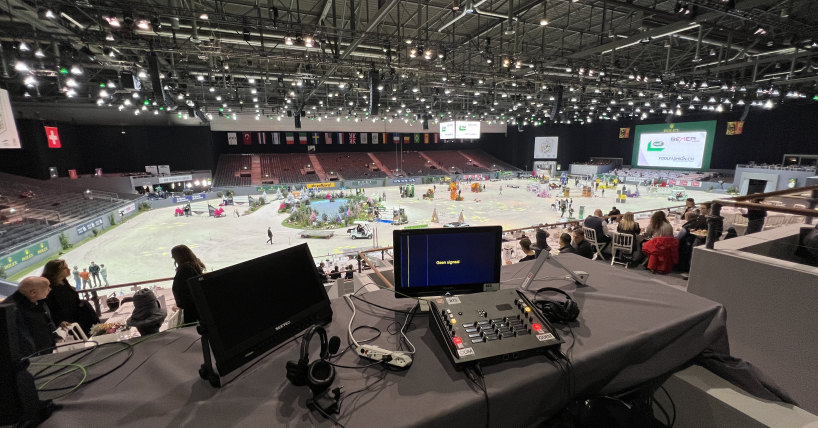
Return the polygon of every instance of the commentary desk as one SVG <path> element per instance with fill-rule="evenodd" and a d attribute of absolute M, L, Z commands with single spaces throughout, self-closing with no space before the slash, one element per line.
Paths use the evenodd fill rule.
<path fill-rule="evenodd" d="M 221 381 L 228 384 L 217 390 L 199 378 L 198 369 L 202 362 L 201 348 L 195 327 L 169 331 L 134 346 L 134 355 L 121 368 L 57 401 L 65 407 L 44 423 L 43 427 L 243 427 L 266 426 L 299 427 L 331 427 L 335 424 L 305 407 L 310 389 L 291 385 L 285 378 L 285 362 L 298 359 L 300 338 L 261 358 L 237 377 L 233 372 Z M 530 288 L 557 287 L 570 293 L 581 309 L 578 322 L 571 323 L 576 341 L 569 354 L 573 363 L 572 390 L 574 397 L 618 393 L 675 371 L 707 348 L 727 354 L 726 313 L 720 304 L 647 280 L 623 269 L 591 261 L 572 254 L 557 256 L 567 268 L 589 272 L 588 286 L 579 287 L 562 278 L 566 272 L 545 264 Z M 427 316 L 417 315 L 407 335 L 417 349 L 412 367 L 406 371 L 385 371 L 378 366 L 365 369 L 338 368 L 333 388 L 343 385 L 343 394 L 371 387 L 344 399 L 337 420 L 347 427 L 477 427 L 486 425 L 485 396 L 464 375 L 453 368 L 428 326 Z M 568 402 L 567 379 L 554 364 L 541 356 L 484 367 L 493 427 L 536 427 Z M 379 328 L 382 334 L 371 343 L 391 350 L 396 348 L 396 320 L 403 324 L 405 315 L 384 310 L 354 299 L 358 311 L 353 326 L 369 325 Z M 332 301 L 334 317 L 327 331 L 341 338 L 342 350 L 348 345 L 347 326 L 352 312 L 343 298 Z M 391 308 L 409 311 L 415 301 L 395 298 L 390 291 L 380 290 L 359 295 L 363 299 Z M 502 267 L 502 288 L 517 287 L 533 262 L 526 262 Z M 117 356 L 89 369 L 89 379 L 107 371 L 123 361 Z M 342 365 L 360 366 L 371 363 L 347 352 L 332 361 Z M 564 325 L 556 324 L 565 341 L 561 349 L 566 353 L 574 340 Z M 355 336 L 359 342 L 374 336 L 374 331 L 359 328 Z M 318 358 L 319 340 L 314 338 L 310 351 L 311 360 Z M 37 358 L 35 362 L 47 362 L 64 353 Z M 562 299 L 549 293 L 548 298 Z M 84 361 L 94 361 L 93 354 Z"/>

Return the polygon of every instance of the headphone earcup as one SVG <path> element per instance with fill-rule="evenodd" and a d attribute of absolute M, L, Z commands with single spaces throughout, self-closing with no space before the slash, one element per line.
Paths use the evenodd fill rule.
<path fill-rule="evenodd" d="M 309 364 L 306 371 L 306 382 L 314 394 L 316 394 L 325 390 L 333 383 L 335 375 L 335 367 L 320 359 Z"/>
<path fill-rule="evenodd" d="M 288 361 L 286 364 L 286 368 L 287 372 L 286 377 L 293 385 L 298 386 L 302 386 L 307 384 L 307 376 L 308 366 L 306 360 L 300 360 L 298 361 Z"/>
<path fill-rule="evenodd" d="M 571 299 L 567 299 L 564 305 L 565 321 L 574 321 L 577 319 L 580 312 L 578 304 Z"/>

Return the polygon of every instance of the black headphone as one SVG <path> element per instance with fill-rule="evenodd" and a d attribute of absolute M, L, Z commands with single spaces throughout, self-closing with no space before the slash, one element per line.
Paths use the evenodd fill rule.
<path fill-rule="evenodd" d="M 555 323 L 564 323 L 577 320 L 580 310 L 578 306 L 567 293 L 559 289 L 550 287 L 545 287 L 536 291 L 534 304 L 546 318 L 550 322 Z M 546 291 L 552 291 L 563 295 L 567 298 L 565 302 L 559 302 L 546 299 L 536 300 L 537 294 Z"/>
<path fill-rule="evenodd" d="M 300 358 L 298 361 L 291 361 L 287 362 L 286 367 L 287 372 L 286 377 L 290 380 L 293 385 L 299 386 L 308 385 L 314 394 L 320 393 L 328 388 L 333 383 L 335 375 L 335 370 L 333 366 L 325 361 L 332 353 L 337 352 L 340 341 L 339 337 L 333 337 L 332 340 L 328 341 L 326 330 L 320 326 L 312 326 L 307 330 L 303 336 L 301 347 Z M 321 343 L 321 351 L 319 359 L 310 363 L 308 354 L 310 341 L 314 333 L 318 333 Z M 335 347 L 334 352 L 331 348 Z"/>

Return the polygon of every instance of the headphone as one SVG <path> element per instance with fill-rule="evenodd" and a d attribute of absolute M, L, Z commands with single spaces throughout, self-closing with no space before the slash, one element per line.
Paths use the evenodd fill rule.
<path fill-rule="evenodd" d="M 549 291 L 555 292 L 561 294 L 566 297 L 565 303 L 546 299 L 536 300 L 533 303 L 541 312 L 549 322 L 556 323 L 565 323 L 577 320 L 580 310 L 578 306 L 567 293 L 559 289 L 550 287 L 545 287 L 536 291 L 535 298 L 540 292 Z"/>
<path fill-rule="evenodd" d="M 315 395 L 327 389 L 333 383 L 335 376 L 335 368 L 325 360 L 338 350 L 340 344 L 340 340 L 336 335 L 328 341 L 326 330 L 320 326 L 312 326 L 307 330 L 303 336 L 301 347 L 300 358 L 298 361 L 290 361 L 286 363 L 287 378 L 293 385 L 300 386 L 307 385 Z M 310 363 L 308 354 L 310 341 L 314 333 L 318 333 L 321 343 L 321 351 L 319 359 Z"/>

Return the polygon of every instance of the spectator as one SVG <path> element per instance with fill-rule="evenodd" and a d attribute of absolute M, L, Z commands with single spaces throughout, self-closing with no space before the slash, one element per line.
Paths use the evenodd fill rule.
<path fill-rule="evenodd" d="M 610 223 L 616 222 L 620 220 L 618 216 L 622 213 L 614 206 L 607 216 L 610 217 L 606 221 Z"/>
<path fill-rule="evenodd" d="M 549 236 L 548 232 L 544 229 L 537 229 L 535 240 L 535 245 L 531 247 L 534 251 L 536 257 L 540 257 L 539 256 L 543 250 L 550 251 L 551 249 L 547 242 L 547 239 Z"/>
<path fill-rule="evenodd" d="M 681 214 L 683 219 L 688 212 L 692 212 L 696 214 L 699 214 L 700 212 L 698 208 L 697 209 L 693 198 L 687 198 L 685 201 L 685 207 Z"/>
<path fill-rule="evenodd" d="M 335 266 L 333 270 L 330 275 L 330 279 L 337 279 L 341 278 L 341 274 L 338 266 Z"/>
<path fill-rule="evenodd" d="M 617 232 L 621 234 L 631 234 L 635 236 L 641 233 L 641 229 L 638 223 L 635 221 L 633 213 L 629 211 L 625 213 L 622 217 L 622 219 L 617 226 Z"/>
<path fill-rule="evenodd" d="M 592 245 L 585 239 L 585 232 L 581 229 L 577 229 L 573 231 L 573 237 L 574 243 L 576 247 L 576 253 L 581 256 L 590 259 L 592 259 L 594 255 L 594 249 Z"/>
<path fill-rule="evenodd" d="M 79 274 L 82 279 L 84 288 L 90 288 L 89 282 L 90 274 L 87 270 L 86 268 L 83 268 L 82 272 Z"/>
<path fill-rule="evenodd" d="M 70 269 L 64 260 L 58 259 L 47 262 L 42 273 L 42 277 L 48 280 L 51 290 L 46 300 L 51 313 L 52 321 L 57 325 L 64 328 L 73 323 L 78 323 L 85 333 L 89 334 L 91 326 L 100 322 L 95 310 L 85 301 L 81 300 L 77 291 L 70 284 L 67 279 L 70 275 Z"/>
<path fill-rule="evenodd" d="M 767 214 L 765 210 L 755 209 L 748 209 L 746 214 L 742 214 L 742 216 L 748 219 L 748 224 L 746 228 L 745 235 L 748 235 L 754 233 L 759 232 L 763 229 L 763 225 Z M 764 201 L 762 199 L 756 199 L 752 202 L 759 204 Z"/>
<path fill-rule="evenodd" d="M 16 306 L 18 313 L 18 328 L 20 336 L 21 353 L 27 356 L 35 352 L 44 350 L 55 346 L 56 341 L 54 332 L 56 328 L 51 318 L 51 313 L 45 300 L 50 291 L 48 279 L 40 277 L 28 277 L 19 282 L 17 290 L 9 298 Z"/>
<path fill-rule="evenodd" d="M 353 266 L 351 265 L 346 266 L 345 280 L 352 280 L 353 278 Z"/>
<path fill-rule="evenodd" d="M 134 308 L 132 314 L 126 321 L 127 327 L 136 327 L 142 337 L 158 333 L 167 315 L 167 310 L 162 308 L 154 293 L 149 289 L 142 289 L 135 293 L 133 299 L 133 304 Z"/>
<path fill-rule="evenodd" d="M 80 290 L 82 289 L 82 285 L 80 275 L 80 273 L 77 266 L 74 266 L 72 271 L 75 283 L 76 283 L 76 290 Z"/>
<path fill-rule="evenodd" d="M 102 278 L 105 283 L 105 286 L 108 287 L 109 285 L 108 281 L 107 280 L 107 269 L 106 269 L 104 264 L 101 264 L 100 267 L 100 274 Z"/>
<path fill-rule="evenodd" d="M 561 233 L 559 240 L 559 246 L 560 244 L 559 253 L 561 254 L 568 253 L 572 253 L 576 254 L 577 250 L 570 244 L 572 239 L 570 234 L 566 233 Z"/>
<path fill-rule="evenodd" d="M 524 237 L 519 242 L 520 248 L 521 246 L 522 251 L 525 256 L 518 261 L 522 262 L 530 260 L 535 260 L 536 256 L 533 250 L 531 250 L 531 243 L 528 238 Z"/>
<path fill-rule="evenodd" d="M 95 287 L 99 287 L 101 284 L 99 273 L 100 269 L 98 265 L 96 265 L 92 260 L 91 264 L 88 269 L 92 277 L 93 281 Z"/>
<path fill-rule="evenodd" d="M 584 222 L 584 226 L 594 230 L 596 235 L 596 241 L 603 250 L 611 239 L 607 234 L 607 229 L 604 225 L 604 221 L 602 218 L 602 212 L 600 209 L 596 209 L 593 215 L 586 218 Z"/>
<path fill-rule="evenodd" d="M 205 264 L 185 245 L 178 245 L 172 248 L 171 253 L 176 268 L 176 272 L 172 286 L 172 290 L 176 303 L 174 310 L 179 309 L 183 309 L 183 318 L 185 324 L 199 322 L 199 315 L 192 296 L 188 283 L 188 279 L 201 275 L 206 268 Z"/>
<path fill-rule="evenodd" d="M 655 237 L 673 237 L 673 228 L 667 220 L 665 213 L 662 211 L 656 211 L 651 217 L 650 222 L 645 232 L 645 237 L 649 239 Z"/>

